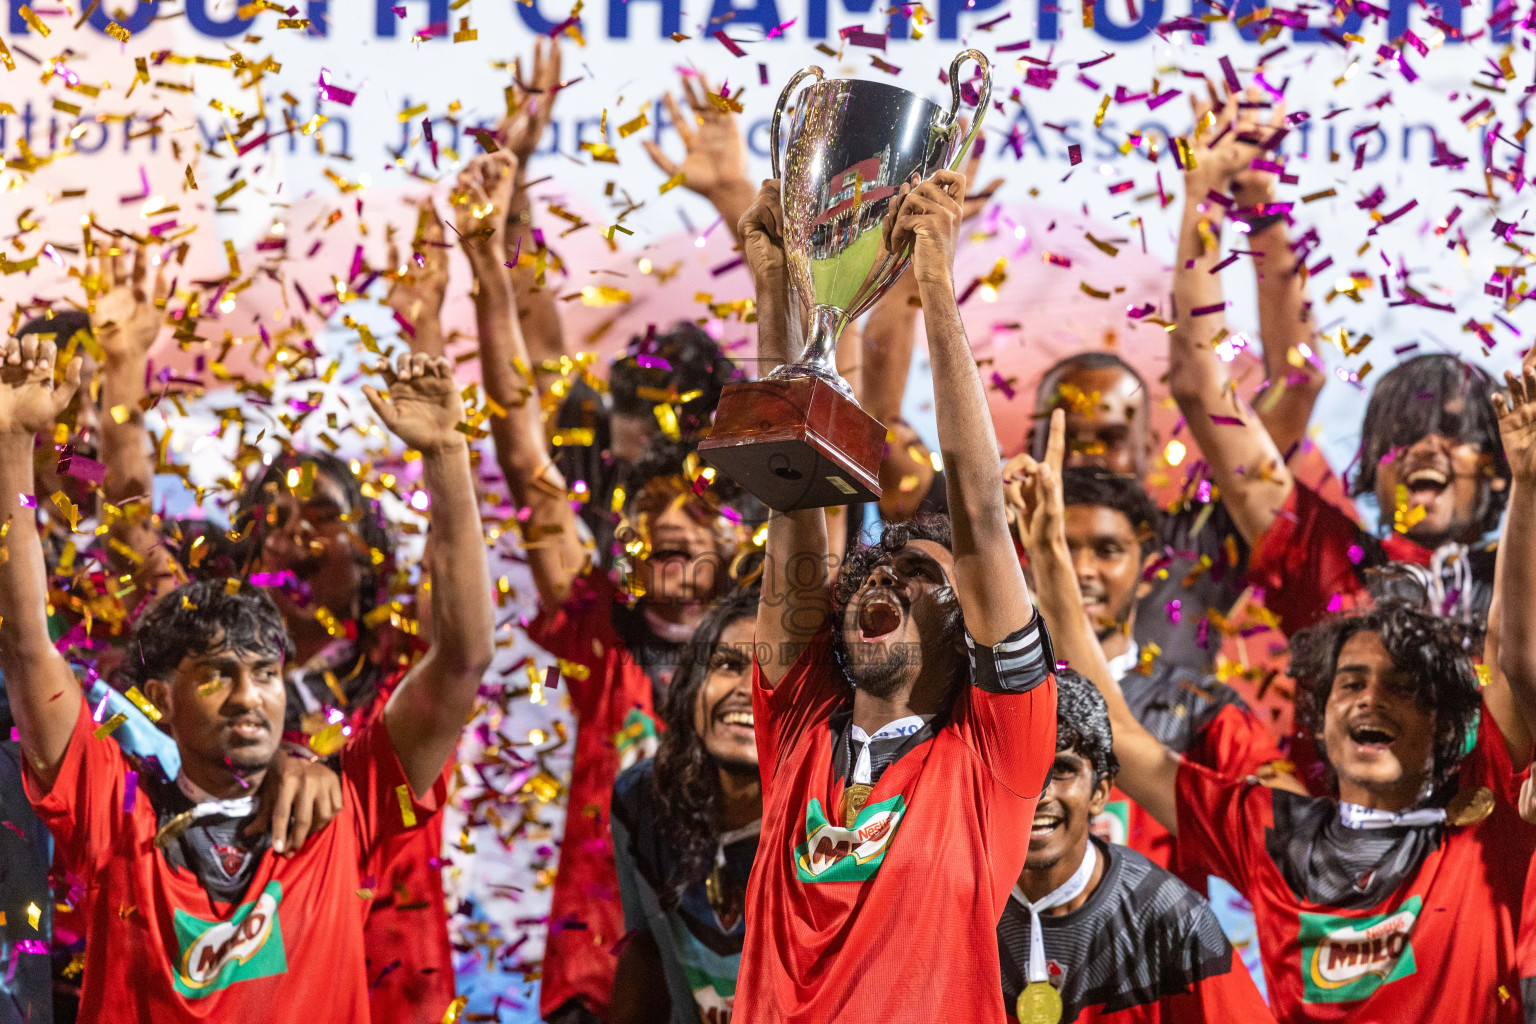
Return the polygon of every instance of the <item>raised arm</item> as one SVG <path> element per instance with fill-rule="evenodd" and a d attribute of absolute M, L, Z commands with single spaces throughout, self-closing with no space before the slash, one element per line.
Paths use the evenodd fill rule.
<path fill-rule="evenodd" d="M 80 358 L 73 359 L 60 383 L 55 384 L 56 343 L 29 336 L 19 341 L 10 337 L 0 343 L 0 531 L 4 557 L 0 559 L 0 667 L 25 758 L 44 786 L 51 787 L 68 745 L 80 708 L 80 688 L 68 664 L 53 646 L 48 630 L 47 572 L 33 509 L 21 505 L 21 497 L 34 495 L 33 452 L 37 434 L 51 429 L 79 384 Z"/>
<path fill-rule="evenodd" d="M 1083 604 L 1066 539 L 1061 471 L 1065 446 L 1065 412 L 1059 408 L 1052 413 L 1045 463 L 1039 463 L 1027 454 L 1011 459 L 1008 485 L 1021 519 L 1019 533 L 1024 543 L 1038 597 L 1039 608 L 1058 658 L 1096 685 L 1108 704 L 1115 753 L 1121 764 L 1118 785 L 1170 832 L 1176 834 L 1176 787 L 1179 758 L 1143 727 L 1130 709 L 1102 651 Z"/>
<path fill-rule="evenodd" d="M 512 279 L 520 327 L 531 359 L 531 367 L 542 390 L 554 381 L 540 368 L 547 360 L 554 360 L 565 354 L 565 341 L 554 289 L 540 280 L 541 264 L 545 272 L 554 271 L 553 254 L 540 242 L 533 229 L 533 213 L 527 178 L 531 157 L 552 120 L 555 101 L 561 87 L 562 53 L 557 40 L 536 40 L 531 72 L 525 80 L 522 64 L 519 60 L 514 85 L 514 106 L 498 129 L 498 137 L 517 159 L 517 172 L 511 200 L 506 209 L 505 262 L 513 267 Z"/>
<path fill-rule="evenodd" d="M 163 266 L 155 270 L 151 286 L 148 254 L 142 246 L 135 251 L 130 269 L 126 254 L 104 246 L 97 271 L 100 291 L 91 310 L 92 329 L 103 357 L 100 369 L 100 456 L 105 468 L 101 497 L 113 507 L 106 514 L 108 529 L 108 559 L 114 570 L 131 575 L 138 594 L 132 604 L 157 597 L 177 586 L 178 568 L 152 516 L 153 474 L 152 444 L 144 423 L 148 354 L 162 326 L 167 290 Z M 60 337 L 55 341 L 62 351 L 72 340 Z M 82 394 L 80 402 L 90 401 L 91 396 Z"/>
<path fill-rule="evenodd" d="M 1315 340 L 1316 330 L 1300 262 L 1291 246 L 1289 230 L 1282 214 L 1280 218 L 1248 234 L 1247 247 L 1256 254 L 1252 257 L 1257 281 L 1257 305 L 1265 369 L 1269 384 L 1254 405 L 1278 452 L 1289 457 L 1305 435 L 1315 403 L 1327 378 Z M 1274 201 L 1272 188 L 1256 205 L 1266 205 Z M 1239 202 L 1249 205 L 1239 188 Z"/>
<path fill-rule="evenodd" d="M 768 524 L 761 595 L 755 635 L 760 651 L 766 645 L 770 657 L 758 660 L 764 684 L 772 688 L 796 662 L 798 648 L 813 638 L 826 621 L 830 609 L 827 517 L 820 508 L 773 515 Z M 739 223 L 744 259 L 754 281 L 757 319 L 758 377 L 762 377 L 790 359 L 788 272 L 782 246 L 784 223 L 778 181 L 767 180 Z"/>
<path fill-rule="evenodd" d="M 685 75 L 682 79 L 682 90 L 689 109 L 687 114 L 682 113 L 671 94 L 664 96 L 664 102 L 673 126 L 686 150 L 681 164 L 672 161 L 655 141 L 644 141 L 644 148 L 658 168 L 670 177 L 682 175 L 684 187 L 708 200 L 715 208 L 739 244 L 742 240 L 739 228 L 741 218 L 756 198 L 750 182 L 745 140 L 731 99 L 715 93 L 704 75 L 693 78 Z"/>
<path fill-rule="evenodd" d="M 916 186 L 904 185 L 885 227 L 888 252 L 912 245 L 912 266 L 925 318 L 937 412 L 940 447 L 946 471 L 955 563 L 956 589 L 967 631 L 978 646 L 993 647 L 1026 624 L 1033 614 L 1028 588 L 1013 550 L 1005 512 L 1003 485 L 998 468 L 999 450 L 979 373 L 964 331 L 954 290 L 953 263 L 963 212 L 966 178 L 958 172 L 943 170 Z"/>
<path fill-rule="evenodd" d="M 449 277 L 448 251 L 443 225 L 429 196 L 415 205 L 417 216 L 412 236 L 410 256 L 402 261 L 391 227 L 388 236 L 387 260 L 390 275 L 390 287 L 385 301 L 394 314 L 404 339 L 411 350 L 432 357 L 443 356 L 445 344 L 441 323 L 441 312 Z"/>
<path fill-rule="evenodd" d="M 1185 174 L 1185 202 L 1174 269 L 1174 328 L 1170 335 L 1169 388 L 1187 422 L 1239 532 L 1251 545 L 1265 532 L 1294 486 L 1294 480 L 1263 421 L 1241 397 L 1215 347 L 1227 334 L 1222 286 L 1215 268 L 1221 261 L 1219 241 L 1226 209 L 1207 195 L 1228 193 L 1234 175 L 1247 166 L 1260 151 L 1253 141 L 1260 131 L 1252 117 L 1239 124 L 1238 97 L 1229 97 L 1214 125 L 1205 125 L 1204 106 L 1196 104 L 1197 125 L 1188 143 L 1192 158 Z"/>
<path fill-rule="evenodd" d="M 440 573 L 432 589 L 433 635 L 429 648 L 406 675 L 386 706 L 385 721 L 394 749 L 415 794 L 428 792 L 453 754 L 483 676 L 493 657 L 491 585 L 466 436 L 457 429 L 464 421 L 463 406 L 447 359 L 416 354 L 400 356 L 389 378 L 388 401 L 371 387 L 363 388 L 368 401 L 387 428 L 421 456 L 424 486 L 428 494 L 434 561 L 453 568 L 452 573 Z"/>
<path fill-rule="evenodd" d="M 1512 484 L 1498 556 L 1495 606 L 1490 611 L 1490 642 L 1498 671 L 1491 672 L 1484 690 L 1484 700 L 1504 736 L 1514 764 L 1520 766 L 1531 760 L 1531 736 L 1536 733 L 1536 598 L 1536 358 L 1528 353 L 1520 377 L 1506 372 L 1508 395 L 1494 396 L 1505 453 L 1512 473 Z"/>
<path fill-rule="evenodd" d="M 505 211 L 513 186 L 515 159 L 505 151 L 476 157 L 459 176 L 456 194 L 458 231 L 475 277 L 474 300 L 479 338 L 482 378 L 488 399 L 500 409 L 489 418 L 496 456 L 514 503 L 530 511 L 522 526 L 526 552 L 542 606 L 550 609 L 562 603 L 587 562 L 563 478 L 546 452 L 539 396 L 532 381 L 529 357 L 518 325 L 510 280 L 503 264 Z"/>

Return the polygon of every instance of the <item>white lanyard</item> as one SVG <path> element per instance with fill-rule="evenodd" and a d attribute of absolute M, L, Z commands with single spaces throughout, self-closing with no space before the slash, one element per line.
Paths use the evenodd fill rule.
<path fill-rule="evenodd" d="M 870 750 L 873 741 L 878 739 L 893 738 L 912 734 L 922 727 L 924 720 L 922 716 L 911 715 L 888 723 L 880 728 L 874 736 L 868 736 L 858 725 L 851 725 L 851 741 L 861 744 L 852 772 L 851 781 L 856 784 L 872 784 L 872 766 Z"/>
<path fill-rule="evenodd" d="M 1435 825 L 1442 824 L 1446 819 L 1446 811 L 1442 808 L 1429 808 L 1397 812 L 1368 808 L 1351 803 L 1341 802 L 1339 806 L 1340 821 L 1346 827 L 1359 830 L 1375 830 L 1397 827 Z"/>
<path fill-rule="evenodd" d="M 1079 897 L 1087 887 L 1097 863 L 1098 856 L 1095 843 L 1090 838 L 1081 865 L 1066 882 L 1033 904 L 1016 884 L 1011 897 L 1021 904 L 1030 914 L 1031 933 L 1026 982 L 1031 983 L 1049 981 L 1039 913 L 1067 903 Z"/>
<path fill-rule="evenodd" d="M 216 799 L 187 777 L 184 772 L 177 776 L 176 782 L 179 789 L 195 804 L 190 813 L 190 822 L 205 817 L 220 815 L 235 819 L 241 819 L 251 814 L 254 807 L 255 799 L 253 795 L 249 795 L 227 800 Z"/>
<path fill-rule="evenodd" d="M 1123 680 L 1130 671 L 1137 667 L 1140 652 L 1138 644 L 1132 639 L 1126 652 L 1114 658 L 1108 659 L 1108 668 L 1112 677 L 1118 682 Z"/>

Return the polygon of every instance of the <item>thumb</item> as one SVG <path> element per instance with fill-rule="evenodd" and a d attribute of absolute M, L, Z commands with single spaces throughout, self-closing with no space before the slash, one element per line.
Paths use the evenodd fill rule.
<path fill-rule="evenodd" d="M 66 368 L 63 380 L 55 386 L 53 394 L 53 403 L 55 416 L 62 413 L 72 399 L 79 388 L 81 381 L 82 361 L 81 357 L 77 356 L 70 361 Z"/>
<path fill-rule="evenodd" d="M 670 160 L 655 142 L 647 140 L 642 143 L 643 147 L 655 165 L 664 173 L 671 177 L 679 173 L 677 166 Z"/>
<path fill-rule="evenodd" d="M 397 411 L 372 385 L 363 385 L 361 390 L 378 418 L 393 432 L 398 418 Z"/>
<path fill-rule="evenodd" d="M 1065 410 L 1058 408 L 1052 412 L 1046 452 L 1046 464 L 1059 477 L 1064 460 L 1065 442 Z"/>

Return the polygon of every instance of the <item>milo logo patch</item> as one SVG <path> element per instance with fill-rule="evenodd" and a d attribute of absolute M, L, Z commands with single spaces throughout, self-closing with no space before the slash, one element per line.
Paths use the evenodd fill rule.
<path fill-rule="evenodd" d="M 1347 917 L 1303 912 L 1299 916 L 1299 941 L 1302 947 L 1303 1002 L 1334 1003 L 1359 1001 L 1369 997 L 1383 985 L 1416 973 L 1416 964 L 1410 936 L 1422 908 L 1422 899 L 1415 895 L 1392 914 L 1363 917 Z"/>
<path fill-rule="evenodd" d="M 287 966 L 278 912 L 282 896 L 282 884 L 275 880 L 268 883 L 256 900 L 241 905 L 228 920 L 209 922 L 177 909 L 174 922 L 180 953 L 174 980 L 175 989 L 187 998 L 199 998 L 223 989 L 237 982 L 284 973 Z"/>
<path fill-rule="evenodd" d="M 806 842 L 796 847 L 794 851 L 797 875 L 802 882 L 824 882 L 868 879 L 876 873 L 905 813 L 905 800 L 900 794 L 888 800 L 865 806 L 858 814 L 850 829 L 830 824 L 818 799 L 812 799 L 806 815 Z"/>
<path fill-rule="evenodd" d="M 1107 803 L 1103 812 L 1093 817 L 1089 824 L 1090 833 L 1104 842 L 1122 846 L 1127 845 L 1129 828 L 1129 803 L 1122 800 L 1112 800 Z"/>

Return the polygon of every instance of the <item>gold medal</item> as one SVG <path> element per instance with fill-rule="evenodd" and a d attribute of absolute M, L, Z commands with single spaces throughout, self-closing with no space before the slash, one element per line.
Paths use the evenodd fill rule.
<path fill-rule="evenodd" d="M 845 788 L 842 800 L 842 819 L 844 828 L 851 828 L 860 810 L 865 806 L 873 789 L 872 785 L 856 783 L 850 783 Z"/>
<path fill-rule="evenodd" d="M 1466 826 L 1478 823 L 1488 817 L 1494 809 L 1494 797 L 1487 787 L 1477 787 L 1476 789 L 1459 791 L 1446 807 L 1447 822 L 1455 826 Z"/>
<path fill-rule="evenodd" d="M 1018 997 L 1016 1004 L 1016 1017 L 1020 1024 L 1059 1024 L 1063 1013 L 1063 1006 L 1061 998 L 1055 987 L 1048 982 L 1041 981 L 1028 984 Z"/>

